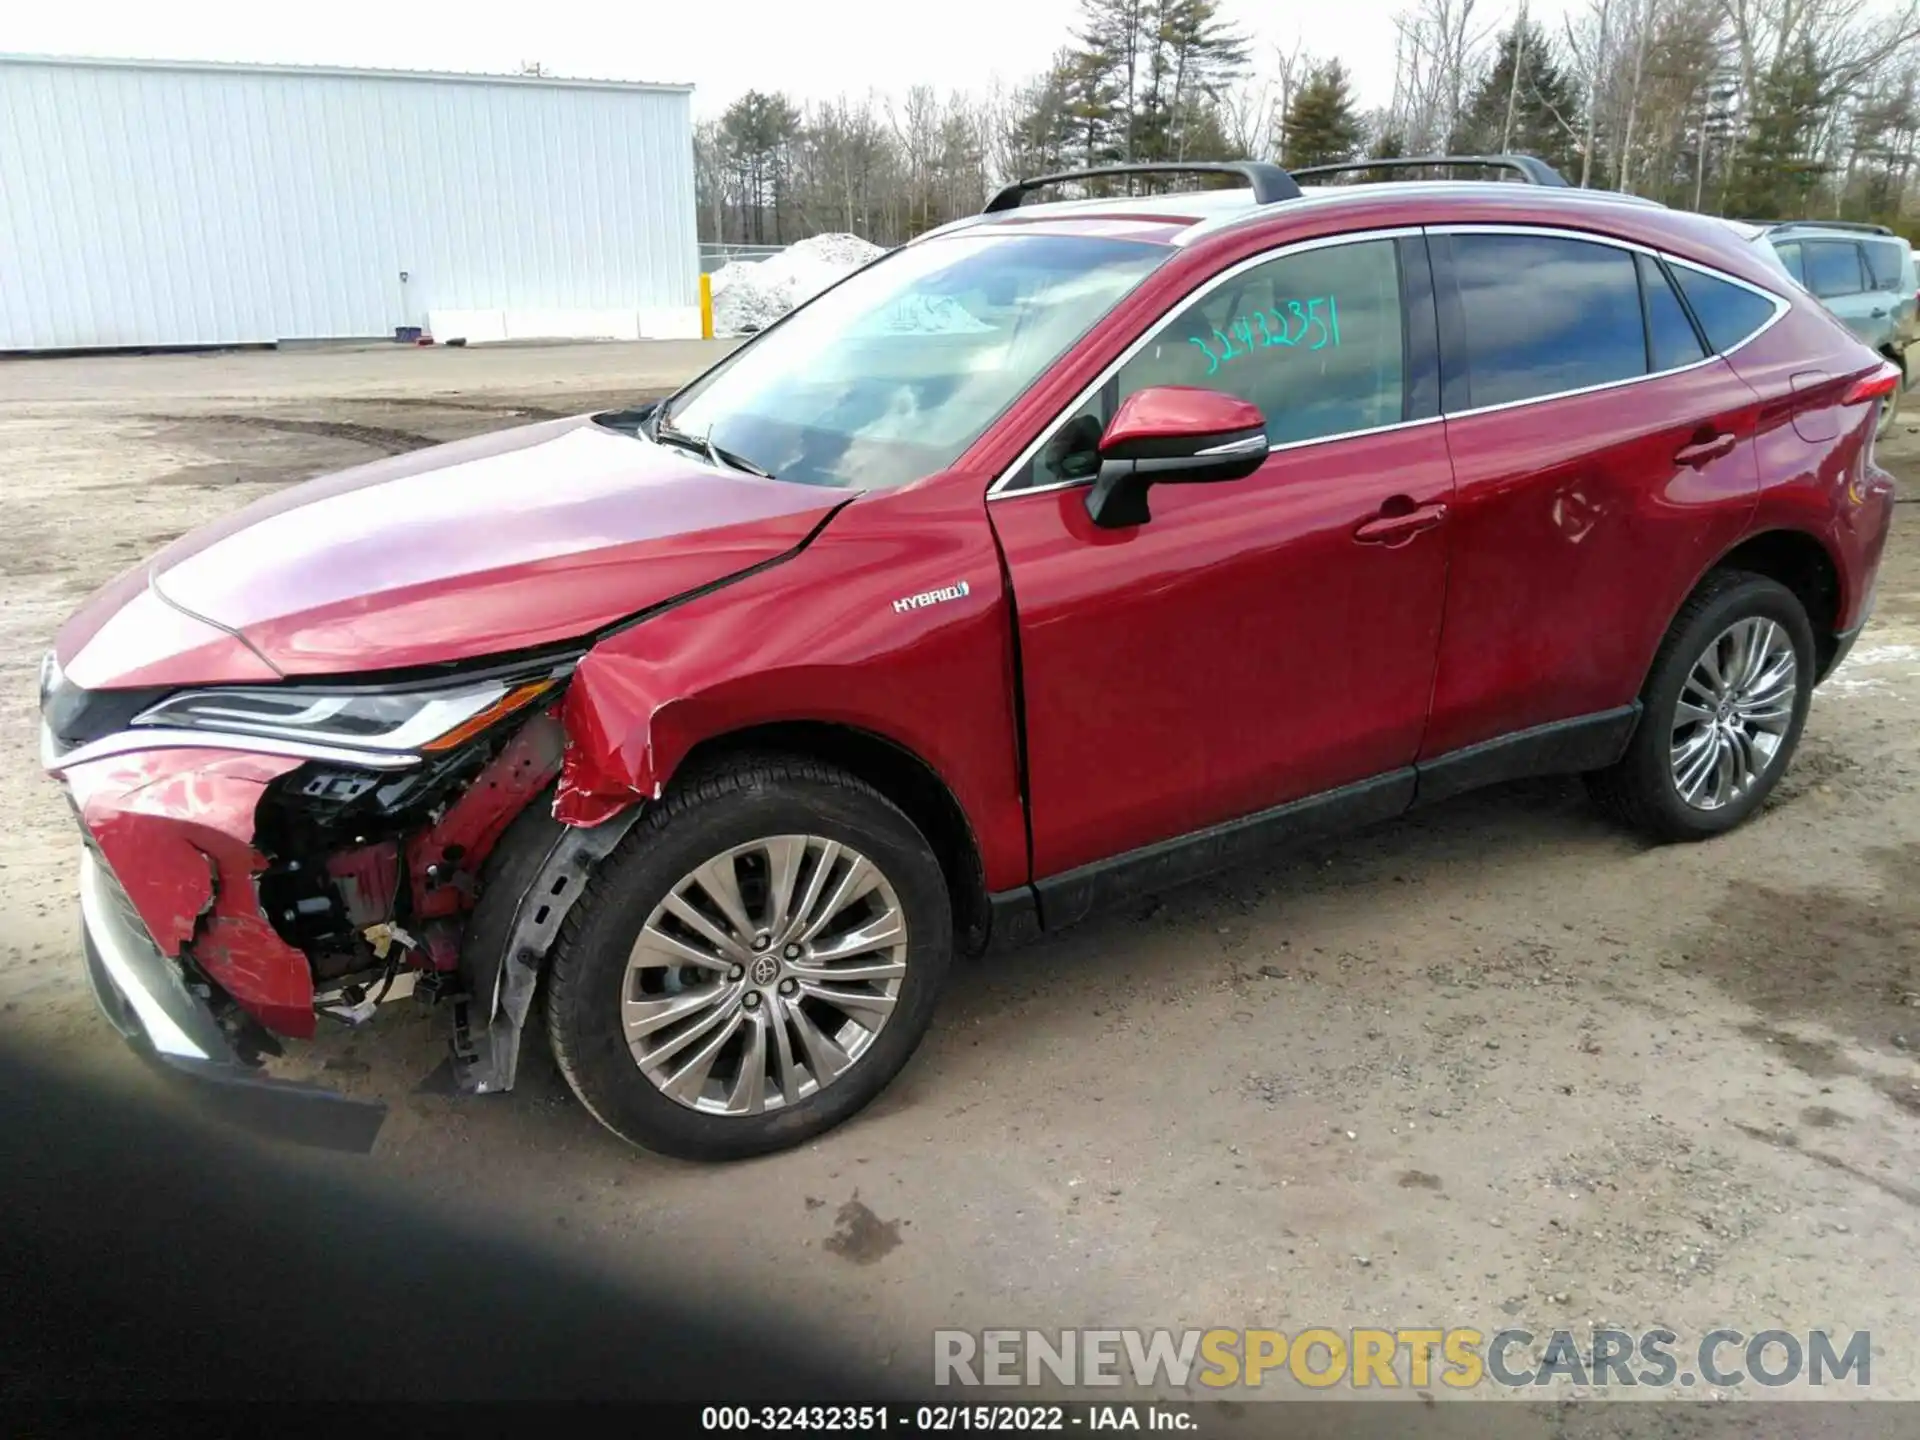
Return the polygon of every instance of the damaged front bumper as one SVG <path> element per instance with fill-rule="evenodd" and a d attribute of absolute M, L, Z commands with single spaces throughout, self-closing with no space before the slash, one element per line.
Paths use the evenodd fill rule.
<path fill-rule="evenodd" d="M 86 965 L 94 995 L 107 1019 L 156 1069 L 180 1085 L 198 1109 L 251 1131 L 304 1144 L 365 1153 L 370 1150 L 387 1113 L 384 1105 L 349 1098 L 320 1088 L 272 1079 L 240 1058 L 206 1000 L 190 987 L 178 963 L 162 954 L 111 872 L 89 846 L 82 851 L 80 892 Z"/>
<path fill-rule="evenodd" d="M 79 724 L 55 734 L 46 712 L 74 713 L 74 694 L 53 668 L 43 683 L 42 761 L 73 807 L 86 843 L 82 880 L 88 970 L 104 1012 L 139 1049 L 242 1125 L 303 1142 L 366 1150 L 382 1124 L 383 1107 L 268 1078 L 255 1065 L 261 1050 L 279 1054 L 275 1038 L 311 1039 L 320 1015 L 361 1025 L 390 992 L 453 1000 L 455 1078 L 469 1094 L 510 1090 L 539 965 L 591 867 L 627 829 L 639 807 L 586 830 L 559 824 L 550 805 L 533 803 L 559 776 L 568 741 L 555 704 L 535 709 L 559 681 L 550 669 L 503 694 L 446 730 L 452 745 L 344 758 L 303 741 L 133 728 L 89 736 Z"/>

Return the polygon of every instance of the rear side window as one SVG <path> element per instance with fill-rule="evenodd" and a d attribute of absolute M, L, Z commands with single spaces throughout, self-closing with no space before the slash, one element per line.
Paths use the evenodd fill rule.
<path fill-rule="evenodd" d="M 1672 268 L 1681 290 L 1713 349 L 1723 354 L 1748 338 L 1768 322 L 1775 312 L 1775 302 L 1758 292 L 1677 263 Z"/>
<path fill-rule="evenodd" d="M 1818 297 L 1831 298 L 1861 293 L 1866 287 L 1858 246 L 1851 241 L 1808 241 L 1804 243 L 1805 268 L 1808 288 Z"/>
<path fill-rule="evenodd" d="M 1904 264 L 1903 247 L 1895 241 L 1865 241 L 1861 246 L 1867 261 L 1873 289 L 1883 291 L 1904 291 Z"/>
<path fill-rule="evenodd" d="M 1779 243 L 1772 248 L 1791 277 L 1802 286 L 1807 285 L 1802 249 L 1798 242 Z"/>
<path fill-rule="evenodd" d="M 1680 368 L 1705 358 L 1705 352 L 1695 331 L 1660 264 L 1649 255 L 1637 255 L 1645 300 L 1648 344 L 1653 370 L 1657 372 Z"/>
<path fill-rule="evenodd" d="M 1647 340 L 1634 253 L 1611 246 L 1551 236 L 1456 234 L 1450 237 L 1453 271 L 1460 295 L 1468 376 L 1468 406 L 1475 408 L 1510 403 L 1624 380 L 1647 374 Z"/>

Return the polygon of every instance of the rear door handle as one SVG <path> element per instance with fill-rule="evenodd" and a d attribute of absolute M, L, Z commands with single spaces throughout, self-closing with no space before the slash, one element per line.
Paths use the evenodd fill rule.
<path fill-rule="evenodd" d="M 1738 437 L 1731 433 L 1720 433 L 1689 443 L 1676 452 L 1674 459 L 1680 465 L 1697 468 L 1729 455 L 1738 444 Z"/>
<path fill-rule="evenodd" d="M 1359 525 L 1354 533 L 1357 542 L 1393 546 L 1407 542 L 1422 532 L 1435 528 L 1443 522 L 1448 509 L 1443 502 L 1410 508 L 1394 513 L 1383 513 Z"/>
<path fill-rule="evenodd" d="M 1872 318 L 1882 318 L 1886 316 L 1888 312 L 1883 308 L 1876 308 L 1871 311 Z"/>

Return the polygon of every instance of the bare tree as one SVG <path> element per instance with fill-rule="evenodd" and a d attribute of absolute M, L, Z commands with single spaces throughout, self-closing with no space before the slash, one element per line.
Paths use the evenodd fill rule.
<path fill-rule="evenodd" d="M 1394 100 L 1389 108 L 1388 123 L 1414 153 L 1444 150 L 1456 132 L 1484 44 L 1495 23 L 1477 11 L 1479 0 L 1418 0 L 1414 7 L 1396 16 L 1396 75 Z"/>
<path fill-rule="evenodd" d="M 1279 122 L 1290 104 L 1299 85 L 1317 63 L 1298 36 L 1290 46 L 1274 45 L 1272 68 L 1251 73 L 1223 97 L 1222 118 L 1227 137 L 1237 153 L 1253 159 L 1270 159 L 1279 150 Z"/>

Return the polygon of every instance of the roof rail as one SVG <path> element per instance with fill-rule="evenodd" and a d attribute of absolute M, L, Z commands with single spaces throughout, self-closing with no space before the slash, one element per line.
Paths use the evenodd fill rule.
<path fill-rule="evenodd" d="M 1759 222 L 1772 232 L 1793 229 L 1825 229 L 1893 236 L 1896 232 L 1886 225 L 1866 222 L 1805 220 L 1771 223 Z"/>
<path fill-rule="evenodd" d="M 1300 189 L 1286 170 L 1269 163 L 1246 160 L 1226 162 L 1144 163 L 1122 164 L 1053 173 L 1016 181 L 1000 189 L 988 201 L 981 213 L 990 214 L 1017 208 L 1028 193 L 1052 184 L 1075 180 L 1151 174 L 1230 174 L 1243 180 L 1253 191 L 1255 203 L 1263 205 L 1302 197 Z"/>
<path fill-rule="evenodd" d="M 1446 167 L 1466 167 L 1506 170 L 1519 174 L 1526 183 L 1538 186 L 1568 188 L 1568 182 L 1549 164 L 1535 156 L 1515 153 L 1492 155 L 1435 155 L 1416 157 L 1397 157 L 1350 161 L 1304 167 L 1291 172 L 1296 180 L 1357 171 Z"/>

